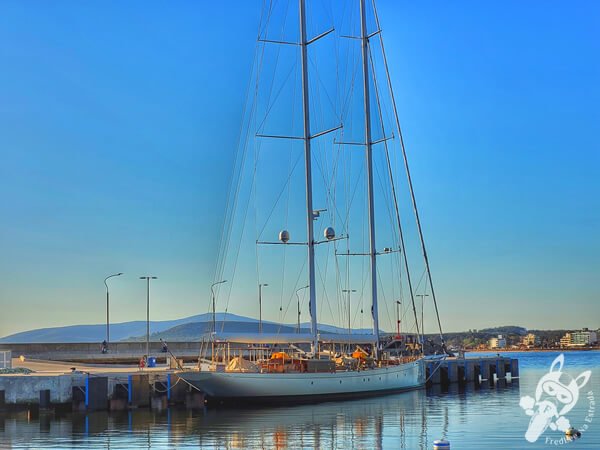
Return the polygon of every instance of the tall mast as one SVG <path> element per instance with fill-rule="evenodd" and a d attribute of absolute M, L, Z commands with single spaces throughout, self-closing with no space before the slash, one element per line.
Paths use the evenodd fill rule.
<path fill-rule="evenodd" d="M 312 198 L 311 144 L 310 133 L 309 88 L 307 52 L 306 19 L 305 0 L 299 0 L 300 41 L 301 55 L 302 83 L 303 115 L 303 133 L 305 160 L 306 196 L 307 228 L 309 291 L 309 304 L 311 319 L 311 327 L 312 339 L 311 350 L 315 356 L 318 349 L 317 311 L 316 302 L 315 269 L 314 246 L 314 235 L 313 224 L 314 218 Z"/>
<path fill-rule="evenodd" d="M 378 313 L 377 290 L 376 252 L 375 231 L 374 201 L 373 182 L 372 149 L 370 109 L 369 74 L 368 63 L 369 39 L 367 29 L 365 6 L 365 0 L 360 0 L 361 34 L 363 75 L 364 99 L 365 129 L 366 167 L 367 176 L 369 235 L 371 279 L 372 312 L 373 320 L 373 332 L 376 340 L 374 352 L 377 359 L 378 355 L 379 335 Z"/>

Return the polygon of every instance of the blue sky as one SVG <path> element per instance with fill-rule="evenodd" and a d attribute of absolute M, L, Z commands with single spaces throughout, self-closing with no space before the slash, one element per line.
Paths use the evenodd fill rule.
<path fill-rule="evenodd" d="M 0 9 L 0 335 L 37 327 L 104 322 L 104 276 L 121 271 L 127 275 L 112 281 L 113 321 L 144 319 L 145 286 L 137 277 L 148 273 L 159 277 L 152 290 L 152 319 L 170 319 L 206 312 L 224 206 L 251 67 L 262 2 L 88 3 L 69 1 L 51 3 L 4 1 Z M 597 2 L 414 2 L 378 1 L 378 6 L 393 81 L 445 328 L 455 330 L 507 324 L 546 328 L 600 327 L 600 290 L 596 282 L 600 268 L 600 145 L 598 139 L 600 92 L 600 42 L 597 38 L 600 7 Z"/>

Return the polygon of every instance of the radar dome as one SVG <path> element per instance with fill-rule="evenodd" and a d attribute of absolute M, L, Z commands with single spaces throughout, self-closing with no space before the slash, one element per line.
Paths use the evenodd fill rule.
<path fill-rule="evenodd" d="M 335 238 L 335 230 L 331 227 L 326 227 L 324 231 L 324 236 L 327 240 L 331 240 Z"/>
<path fill-rule="evenodd" d="M 286 230 L 281 230 L 279 234 L 279 239 L 282 243 L 286 243 L 289 241 L 290 237 L 290 235 L 288 231 Z"/>

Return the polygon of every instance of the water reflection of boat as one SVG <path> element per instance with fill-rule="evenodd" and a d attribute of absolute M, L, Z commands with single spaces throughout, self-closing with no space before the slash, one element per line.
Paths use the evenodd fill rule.
<path fill-rule="evenodd" d="M 433 439 L 454 432 L 453 443 L 468 449 L 494 446 L 499 436 L 504 436 L 509 442 L 505 448 L 519 448 L 523 441 L 522 433 L 513 434 L 515 424 L 527 425 L 520 418 L 503 426 L 492 418 L 499 405 L 509 411 L 519 408 L 519 387 L 508 386 L 491 389 L 451 386 L 447 391 L 413 391 L 398 395 L 346 401 L 294 406 L 262 407 L 251 406 L 192 410 L 170 408 L 160 412 L 143 409 L 119 412 L 71 413 L 54 412 L 39 414 L 26 411 L 18 413 L 0 413 L 0 447 L 17 448 L 168 448 L 316 448 L 397 448 L 405 450 L 430 450 Z M 481 430 L 477 441 L 467 437 L 475 423 Z M 466 436 L 461 440 L 457 436 Z"/>

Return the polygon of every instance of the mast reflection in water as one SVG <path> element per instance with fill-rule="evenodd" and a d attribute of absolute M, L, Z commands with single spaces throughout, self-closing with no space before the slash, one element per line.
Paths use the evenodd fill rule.
<path fill-rule="evenodd" d="M 481 406 L 490 401 L 507 401 L 518 405 L 518 389 L 508 387 L 504 389 L 463 392 L 456 389 L 446 393 L 427 392 L 423 390 L 396 395 L 351 401 L 295 406 L 280 407 L 208 409 L 198 411 L 170 408 L 160 412 L 140 409 L 127 412 L 67 413 L 45 413 L 23 412 L 0 415 L 0 448 L 6 445 L 11 448 L 181 448 L 192 447 L 213 448 L 373 448 L 430 449 L 434 438 L 447 434 L 454 417 L 467 418 L 466 398 Z"/>
<path fill-rule="evenodd" d="M 100 448 L 104 449 L 141 448 L 164 449 L 199 448 L 275 448 L 343 448 L 431 450 L 434 440 L 446 436 L 453 447 L 463 450 L 479 450 L 483 448 L 548 449 L 545 437 L 557 439 L 565 435 L 558 431 L 547 431 L 543 438 L 530 445 L 524 437 L 530 419 L 519 406 L 520 397 L 535 391 L 539 378 L 545 374 L 558 353 L 550 352 L 514 353 L 521 363 L 521 379 L 512 385 L 502 381 L 495 387 L 488 386 L 460 388 L 453 386 L 448 392 L 437 389 L 421 390 L 394 395 L 349 401 L 296 406 L 231 409 L 210 409 L 194 412 L 183 409 L 167 409 L 160 412 L 145 410 L 118 413 L 68 414 L 0 413 L 0 448 Z M 592 370 L 592 375 L 586 387 L 586 394 L 569 414 L 569 420 L 576 425 L 584 424 L 589 411 L 588 392 L 600 393 L 600 351 L 565 352 L 566 371 L 575 376 L 583 370 Z M 594 444 L 600 441 L 600 424 L 595 416 L 581 439 L 576 442 L 578 449 L 599 448 Z"/>

